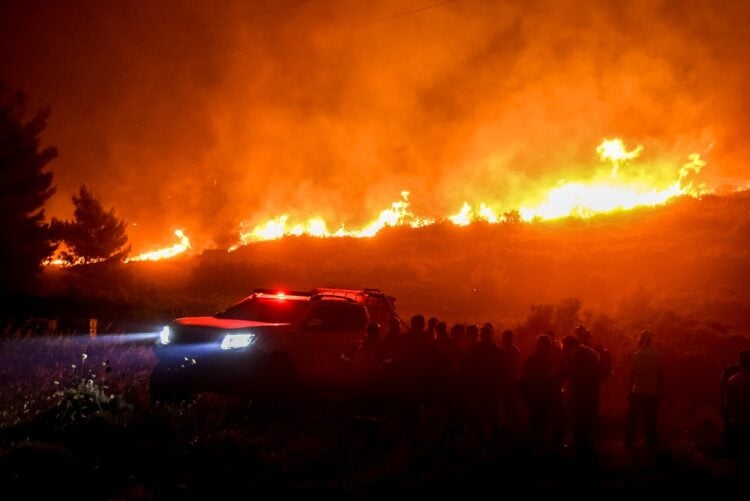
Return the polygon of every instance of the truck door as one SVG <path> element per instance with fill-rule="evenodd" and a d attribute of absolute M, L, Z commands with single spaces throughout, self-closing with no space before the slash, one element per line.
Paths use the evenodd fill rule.
<path fill-rule="evenodd" d="M 346 384 L 350 379 L 349 364 L 341 357 L 364 338 L 366 326 L 369 320 L 366 308 L 359 304 L 336 300 L 323 300 L 312 304 L 302 323 L 303 339 L 301 356 L 298 370 L 308 373 L 311 380 L 325 384 Z"/>

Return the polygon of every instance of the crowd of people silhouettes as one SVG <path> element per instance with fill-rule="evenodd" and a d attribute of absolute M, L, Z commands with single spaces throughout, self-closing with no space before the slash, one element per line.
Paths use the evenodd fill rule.
<path fill-rule="evenodd" d="M 424 315 L 414 315 L 404 333 L 398 319 L 394 319 L 383 334 L 378 324 L 368 325 L 366 338 L 360 343 L 351 359 L 355 380 L 366 401 L 400 409 L 406 421 L 418 426 L 419 409 L 432 409 L 444 416 L 445 430 L 471 431 L 482 441 L 491 441 L 503 433 L 511 437 L 524 429 L 533 442 L 545 447 L 566 449 L 570 446 L 576 457 L 589 462 L 597 459 L 596 433 L 598 424 L 601 386 L 613 373 L 612 356 L 606 348 L 594 342 L 591 332 L 581 325 L 558 341 L 553 331 L 538 335 L 532 352 L 523 357 L 511 330 L 504 330 L 496 343 L 493 324 L 474 325 L 454 324 L 449 330 L 446 323 L 434 317 L 426 321 Z M 649 451 L 656 451 L 660 446 L 658 415 L 664 389 L 664 375 L 660 355 L 654 346 L 654 335 L 646 329 L 639 336 L 637 346 L 627 360 L 627 414 L 624 421 L 624 444 L 629 450 L 636 445 L 636 434 L 642 422 L 644 444 Z M 720 411 L 724 422 L 727 442 L 737 454 L 738 468 L 747 467 L 750 448 L 750 350 L 743 350 L 737 363 L 727 368 L 721 379 Z"/>

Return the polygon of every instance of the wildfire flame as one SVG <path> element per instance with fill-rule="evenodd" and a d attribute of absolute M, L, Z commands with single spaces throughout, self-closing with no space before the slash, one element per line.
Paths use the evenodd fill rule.
<path fill-rule="evenodd" d="M 230 247 L 230 251 L 254 241 L 274 240 L 287 236 L 296 236 L 307 235 L 317 237 L 347 237 L 364 238 L 373 236 L 386 227 L 405 226 L 416 228 L 433 224 L 435 220 L 416 216 L 409 209 L 409 191 L 402 191 L 400 200 L 393 202 L 390 208 L 381 211 L 377 219 L 360 229 L 348 229 L 342 225 L 334 232 L 329 231 L 326 221 L 319 217 L 310 219 L 305 223 L 289 224 L 289 214 L 284 214 L 268 221 L 255 226 L 249 231 L 240 230 L 240 243 Z"/>
<path fill-rule="evenodd" d="M 454 224 L 460 226 L 465 226 L 477 221 L 484 221 L 491 224 L 495 224 L 505 219 L 498 217 L 495 211 L 489 206 L 484 203 L 480 203 L 479 209 L 476 212 L 468 202 L 464 202 L 463 206 L 459 212 L 453 215 L 448 216 L 448 219 Z"/>
<path fill-rule="evenodd" d="M 599 159 L 610 166 L 605 175 L 599 175 L 590 180 L 563 182 L 517 208 L 493 206 L 487 203 L 471 204 L 466 200 L 458 212 L 443 218 L 433 219 L 414 215 L 409 209 L 409 191 L 402 191 L 400 200 L 392 203 L 391 207 L 381 212 L 378 218 L 360 229 L 347 229 L 342 225 L 335 231 L 329 231 L 327 222 L 321 218 L 310 219 L 305 223 L 290 223 L 290 214 L 284 214 L 253 227 L 249 230 L 240 229 L 239 242 L 231 250 L 255 241 L 271 240 L 293 235 L 307 235 L 319 237 L 372 237 L 384 228 L 399 226 L 420 227 L 447 220 L 458 226 L 465 226 L 478 221 L 494 224 L 508 220 L 508 214 L 514 213 L 526 222 L 537 219 L 545 220 L 571 216 L 590 217 L 596 214 L 662 204 L 674 197 L 682 195 L 697 196 L 707 191 L 702 187 L 695 188 L 687 179 L 691 174 L 700 172 L 705 163 L 697 153 L 690 154 L 689 159 L 667 183 L 655 181 L 648 177 L 630 177 L 622 171 L 625 165 L 639 157 L 645 147 L 638 145 L 629 151 L 620 138 L 604 139 L 596 149 Z"/>
<path fill-rule="evenodd" d="M 604 139 L 596 149 L 599 158 L 611 166 L 606 176 L 600 175 L 592 180 L 563 182 L 542 194 L 541 201 L 525 203 L 518 208 L 516 214 L 525 221 L 553 219 L 570 216 L 590 217 L 596 214 L 662 204 L 679 195 L 699 195 L 707 190 L 695 187 L 687 180 L 691 174 L 700 172 L 705 163 L 696 152 L 689 156 L 690 161 L 681 167 L 676 175 L 665 184 L 642 178 L 629 179 L 621 170 L 627 163 L 638 158 L 643 151 L 642 144 L 628 151 L 621 138 Z M 402 226 L 420 227 L 435 223 L 435 219 L 416 216 L 409 210 L 409 191 L 401 191 L 401 199 L 393 203 L 390 208 L 382 211 L 376 220 L 360 229 L 347 229 L 343 226 L 333 232 L 329 231 L 327 223 L 321 218 L 310 219 L 307 223 L 291 224 L 287 213 L 255 226 L 248 232 L 241 229 L 239 242 L 230 251 L 254 241 L 271 240 L 290 235 L 309 235 L 319 237 L 372 237 L 385 227 Z M 507 214 L 515 212 L 509 208 L 504 211 L 482 202 L 475 206 L 465 201 L 458 213 L 437 220 L 447 220 L 458 226 L 464 226 L 480 220 L 492 224 L 509 220 Z"/>
<path fill-rule="evenodd" d="M 171 258 L 186 251 L 191 248 L 191 244 L 188 238 L 182 229 L 178 229 L 173 233 L 179 238 L 180 242 L 168 247 L 143 253 L 133 257 L 128 258 L 125 262 L 150 261 L 154 261 Z"/>
<path fill-rule="evenodd" d="M 596 149 L 600 159 L 604 161 L 610 161 L 613 167 L 611 173 L 612 177 L 616 177 L 619 166 L 623 162 L 637 158 L 643 150 L 643 146 L 639 145 L 634 149 L 630 151 L 627 151 L 622 140 L 618 138 L 612 139 L 605 139 Z"/>
<path fill-rule="evenodd" d="M 709 192 L 704 185 L 695 186 L 689 177 L 700 172 L 706 164 L 697 153 L 690 154 L 688 162 L 664 180 L 665 169 L 658 170 L 662 177 L 630 173 L 627 165 L 638 158 L 644 149 L 641 144 L 628 151 L 621 138 L 604 139 L 596 149 L 599 159 L 609 165 L 606 171 L 602 170 L 587 180 L 560 181 L 557 186 L 542 192 L 516 207 L 481 202 L 475 205 L 465 201 L 458 213 L 435 219 L 416 215 L 410 210 L 409 191 L 402 191 L 400 198 L 380 213 L 376 219 L 360 228 L 346 228 L 342 223 L 335 231 L 329 230 L 329 225 L 322 217 L 312 217 L 303 222 L 292 222 L 289 214 L 283 214 L 248 228 L 244 223 L 239 226 L 239 242 L 227 250 L 231 251 L 252 242 L 278 239 L 287 236 L 308 236 L 324 238 L 342 237 L 365 238 L 372 237 L 386 227 L 422 227 L 441 221 L 448 221 L 459 226 L 465 226 L 478 221 L 493 224 L 509 221 L 547 220 L 571 216 L 586 218 L 597 214 L 663 204 L 675 197 L 683 195 L 697 196 Z M 126 262 L 162 260 L 173 257 L 191 248 L 190 241 L 182 230 L 175 230 L 180 242 L 169 247 L 148 252 L 129 258 Z"/>
<path fill-rule="evenodd" d="M 56 257 L 47 260 L 43 262 L 44 267 L 45 266 L 71 267 L 71 264 L 64 260 L 58 257 Z"/>
<path fill-rule="evenodd" d="M 660 186 L 649 179 L 637 179 L 631 180 L 621 179 L 619 169 L 624 162 L 638 157 L 643 149 L 641 145 L 630 151 L 626 150 L 621 139 L 604 140 L 597 149 L 600 159 L 612 163 L 611 178 L 587 183 L 581 182 L 569 182 L 552 189 L 548 192 L 544 201 L 533 207 L 523 207 L 519 209 L 522 219 L 528 221 L 536 218 L 551 219 L 573 215 L 586 218 L 601 213 L 630 209 L 640 206 L 653 206 L 665 203 L 672 198 L 682 195 L 698 196 L 706 192 L 705 187 L 696 187 L 687 179 L 691 174 L 700 172 L 705 163 L 697 153 L 689 154 L 689 161 L 678 170 L 678 178 Z"/>

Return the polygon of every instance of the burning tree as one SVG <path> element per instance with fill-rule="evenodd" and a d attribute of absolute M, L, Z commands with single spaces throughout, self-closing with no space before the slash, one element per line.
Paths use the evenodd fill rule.
<path fill-rule="evenodd" d="M 78 195 L 71 196 L 75 208 L 73 221 L 61 221 L 53 217 L 51 227 L 52 231 L 56 238 L 64 243 L 68 249 L 60 253 L 60 259 L 70 265 L 82 265 L 106 262 L 119 262 L 124 260 L 130 250 L 130 246 L 127 246 L 128 237 L 125 231 L 126 222 L 117 218 L 113 207 L 108 211 L 104 210 L 101 203 L 86 186 L 81 184 Z"/>
<path fill-rule="evenodd" d="M 44 221 L 43 205 L 56 190 L 52 185 L 53 173 L 44 171 L 45 166 L 58 155 L 56 149 L 51 146 L 40 150 L 40 135 L 46 126 L 46 121 L 50 113 L 49 108 L 39 110 L 31 120 L 24 122 L 26 96 L 22 91 L 11 92 L 0 82 L 0 288 L 11 290 L 29 289 L 31 280 L 40 270 L 41 262 L 53 252 L 55 247 L 50 238 L 49 227 Z"/>

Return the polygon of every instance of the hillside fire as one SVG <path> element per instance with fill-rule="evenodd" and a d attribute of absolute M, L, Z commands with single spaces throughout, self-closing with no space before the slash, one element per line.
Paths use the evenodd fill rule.
<path fill-rule="evenodd" d="M 523 222 L 550 220 L 567 217 L 586 218 L 601 214 L 663 204 L 678 196 L 696 197 L 710 192 L 709 187 L 694 182 L 693 177 L 700 173 L 705 164 L 698 153 L 690 153 L 688 162 L 677 168 L 671 165 L 649 164 L 630 169 L 632 163 L 639 158 L 644 148 L 640 145 L 628 151 L 621 138 L 604 139 L 595 151 L 604 165 L 580 180 L 570 181 L 561 180 L 558 185 L 527 198 L 528 203 L 518 208 L 505 207 L 499 202 L 464 202 L 459 212 L 445 216 L 425 216 L 416 214 L 410 209 L 409 191 L 402 191 L 400 200 L 393 202 L 390 207 L 381 211 L 377 218 L 361 227 L 349 228 L 342 224 L 332 225 L 322 217 L 314 216 L 304 221 L 294 221 L 287 212 L 257 224 L 242 222 L 238 230 L 238 242 L 227 248 L 230 252 L 253 242 L 273 240 L 291 236 L 307 236 L 319 238 L 370 238 L 387 227 L 404 227 L 419 228 L 446 221 L 461 227 L 476 222 L 495 224 L 506 222 L 517 214 Z M 169 247 L 143 253 L 128 259 L 128 262 L 153 261 L 172 258 L 193 248 L 181 229 L 174 232 L 180 239 L 179 243 Z"/>

